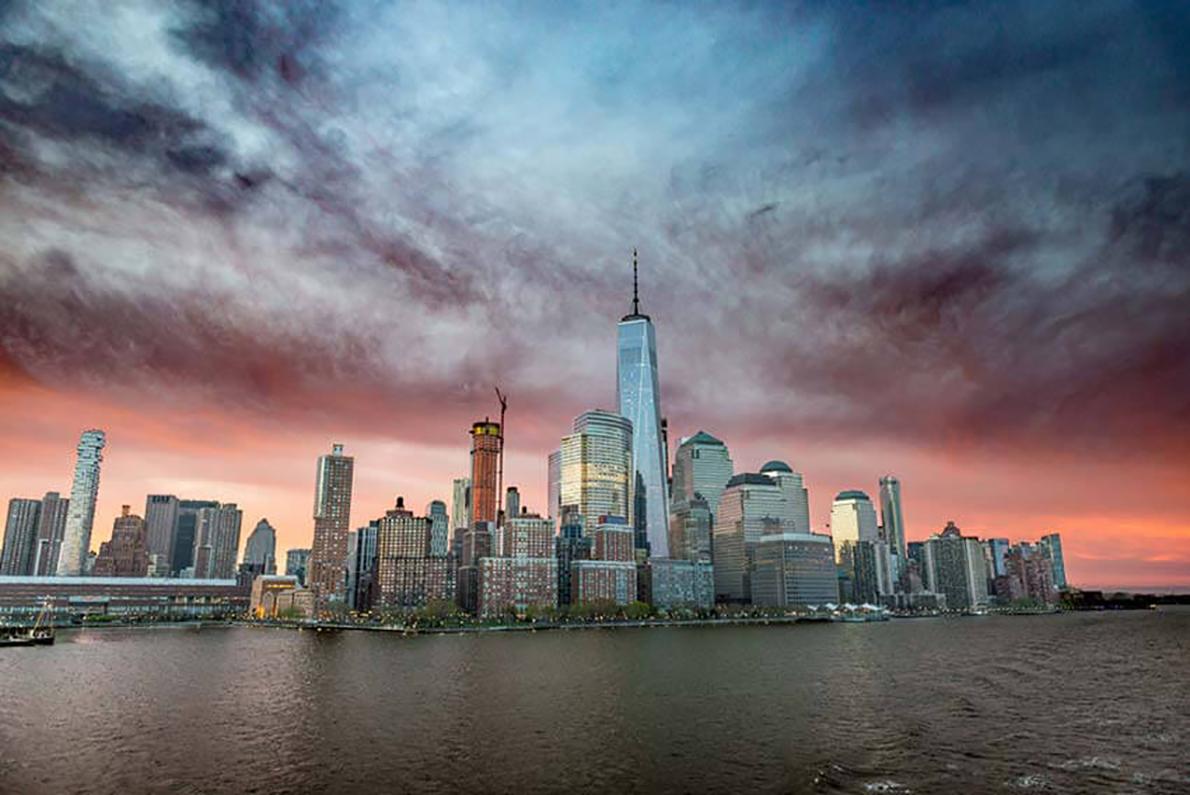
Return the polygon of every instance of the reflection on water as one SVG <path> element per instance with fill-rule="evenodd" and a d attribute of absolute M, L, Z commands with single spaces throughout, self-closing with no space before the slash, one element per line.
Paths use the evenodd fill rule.
<path fill-rule="evenodd" d="M 0 792 L 68 792 L 553 791 L 557 790 L 859 792 L 1190 792 L 1190 687 L 1187 672 L 1190 614 L 1131 613 L 897 621 L 873 624 L 579 631 L 405 638 L 391 634 L 298 632 L 249 628 L 97 629 L 62 634 L 54 647 L 0 650 Z"/>

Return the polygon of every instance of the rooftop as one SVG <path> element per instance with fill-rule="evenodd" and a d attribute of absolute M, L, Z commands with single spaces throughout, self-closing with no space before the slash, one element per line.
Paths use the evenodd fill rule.
<path fill-rule="evenodd" d="M 855 500 L 871 501 L 869 497 L 865 492 L 858 490 L 845 490 L 838 494 L 835 499 L 836 501 Z"/>
<path fill-rule="evenodd" d="M 771 460 L 760 467 L 761 473 L 774 472 L 792 473 L 792 470 L 788 464 L 779 460 Z"/>

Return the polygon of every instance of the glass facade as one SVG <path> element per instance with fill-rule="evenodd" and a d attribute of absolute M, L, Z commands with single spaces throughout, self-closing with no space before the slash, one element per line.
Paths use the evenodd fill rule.
<path fill-rule="evenodd" d="M 633 469 L 638 473 L 645 506 L 644 516 L 635 517 L 635 525 L 645 534 L 651 555 L 668 558 L 668 491 L 667 466 L 662 440 L 658 369 L 654 328 L 648 317 L 634 313 L 625 317 L 618 325 L 617 398 L 619 413 L 631 421 L 633 430 Z"/>
<path fill-rule="evenodd" d="M 58 560 L 57 575 L 62 576 L 77 576 L 83 573 L 84 565 L 89 553 L 99 482 L 102 451 L 106 443 L 104 431 L 92 429 L 82 433 L 77 449 L 77 459 L 63 538 Z"/>
<path fill-rule="evenodd" d="M 881 519 L 884 527 L 887 540 L 892 550 L 900 559 L 904 559 L 906 555 L 906 536 L 902 508 L 901 489 L 899 479 L 892 475 L 887 475 L 880 478 L 879 485 L 881 508 Z"/>
<path fill-rule="evenodd" d="M 676 452 L 673 469 L 672 490 L 672 502 L 675 506 L 683 502 L 689 503 L 698 495 L 704 498 L 712 515 L 716 512 L 723 490 L 733 474 L 733 463 L 726 446 L 723 442 L 703 431 L 699 431 L 693 436 L 682 441 Z"/>
<path fill-rule="evenodd" d="M 622 416 L 607 411 L 595 410 L 580 415 L 574 422 L 574 432 L 562 439 L 560 448 L 558 498 L 562 507 L 558 513 L 566 512 L 580 520 L 585 533 L 591 533 L 601 516 L 623 517 L 631 523 L 633 516 L 633 494 L 632 461 L 633 425 Z"/>

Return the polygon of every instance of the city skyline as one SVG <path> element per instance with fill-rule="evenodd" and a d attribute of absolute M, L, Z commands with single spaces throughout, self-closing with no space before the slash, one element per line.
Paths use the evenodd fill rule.
<path fill-rule="evenodd" d="M 310 546 L 309 463 L 337 441 L 358 460 L 351 530 L 390 509 L 397 494 L 418 506 L 451 498 L 451 480 L 468 474 L 469 423 L 498 412 L 490 387 L 500 383 L 511 395 L 504 484 L 519 486 L 523 504 L 546 511 L 546 457 L 579 412 L 616 408 L 613 322 L 625 312 L 631 247 L 640 248 L 643 303 L 655 325 L 671 461 L 679 440 L 702 429 L 727 443 L 739 473 L 778 458 L 806 476 L 812 530 L 823 533 L 832 495 L 858 488 L 878 500 L 880 476 L 900 479 L 907 540 L 920 542 L 952 520 L 974 536 L 1030 539 L 1061 532 L 1070 583 L 1090 587 L 1190 587 L 1187 301 L 1188 118 L 1178 81 L 1186 65 L 1157 10 L 1103 4 L 1075 18 L 1022 4 L 997 12 L 1006 35 L 988 44 L 974 33 L 985 20 L 968 10 L 886 12 L 761 6 L 676 16 L 661 7 L 576 9 L 589 25 L 425 7 L 387 9 L 377 20 L 347 6 L 240 18 L 158 7 L 76 23 L 52 3 L 6 6 L 0 43 L 22 63 L 0 71 L 9 129 L 0 181 L 0 230 L 13 244 L 0 260 L 0 496 L 70 495 L 71 452 L 86 427 L 108 432 L 91 549 L 106 539 L 121 507 L 160 493 L 238 504 L 248 524 L 269 516 L 281 550 Z M 395 29 L 413 37 L 432 29 L 443 49 L 391 48 L 381 36 Z M 488 36 L 506 46 L 541 40 L 517 62 L 478 45 Z M 586 28 L 614 32 L 600 47 L 583 47 Z M 1120 45 L 1103 54 L 1083 43 L 1109 36 Z M 395 74 L 416 88 L 390 91 Z M 1103 121 L 1089 138 L 1085 118 Z"/>

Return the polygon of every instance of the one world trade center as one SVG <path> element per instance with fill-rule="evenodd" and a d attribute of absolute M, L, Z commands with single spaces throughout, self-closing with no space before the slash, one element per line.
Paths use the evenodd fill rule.
<path fill-rule="evenodd" d="M 643 495 L 644 510 L 636 510 L 634 518 L 639 537 L 647 539 L 651 557 L 668 557 L 667 529 L 668 523 L 668 500 L 667 465 L 661 430 L 660 398 L 655 333 L 651 319 L 640 312 L 637 278 L 637 262 L 635 249 L 633 253 L 634 289 L 632 311 L 618 323 L 617 398 L 619 413 L 631 421 L 633 428 L 633 463 L 636 473 L 637 506 L 641 504 Z"/>

